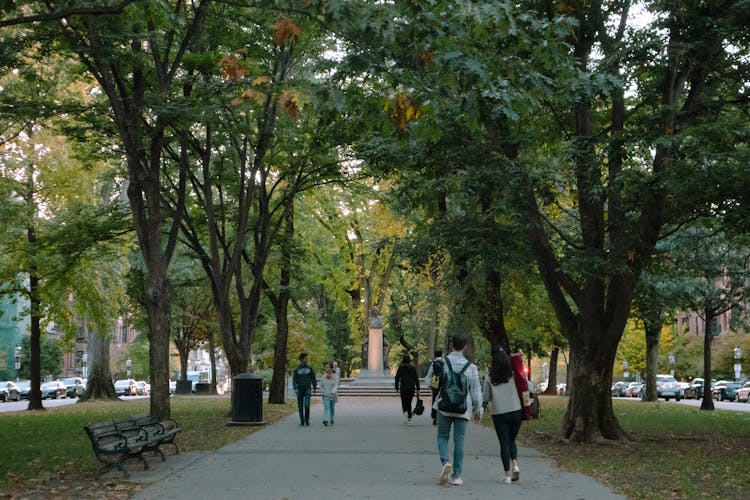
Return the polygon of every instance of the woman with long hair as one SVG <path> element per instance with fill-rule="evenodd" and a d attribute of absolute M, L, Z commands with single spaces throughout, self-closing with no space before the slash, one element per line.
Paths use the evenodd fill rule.
<path fill-rule="evenodd" d="M 522 406 L 516 386 L 510 356 L 499 346 L 493 350 L 491 365 L 488 374 L 483 381 L 483 398 L 491 413 L 494 426 L 500 445 L 500 454 L 504 469 L 503 483 L 508 484 L 519 479 L 518 454 L 516 440 L 522 421 Z"/>

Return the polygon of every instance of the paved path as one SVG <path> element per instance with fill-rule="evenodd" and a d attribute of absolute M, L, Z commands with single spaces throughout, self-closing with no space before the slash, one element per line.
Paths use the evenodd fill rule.
<path fill-rule="evenodd" d="M 319 403 L 312 407 L 311 427 L 299 427 L 296 413 L 241 440 L 212 453 L 188 453 L 177 456 L 169 455 L 165 463 L 154 463 L 153 471 L 143 471 L 137 466 L 130 468 L 132 480 L 150 483 L 135 499 L 212 499 L 418 499 L 455 498 L 488 499 L 496 497 L 525 499 L 585 499 L 598 500 L 622 498 L 588 476 L 560 471 L 549 459 L 532 448 L 519 448 L 521 480 L 510 485 L 500 484 L 499 448 L 493 430 L 471 423 L 467 433 L 462 486 L 441 487 L 437 482 L 440 466 L 436 448 L 436 433 L 428 414 L 415 418 L 411 426 L 403 425 L 398 398 L 351 398 L 340 398 L 336 408 L 336 423 L 333 428 L 321 425 L 322 408 Z"/>

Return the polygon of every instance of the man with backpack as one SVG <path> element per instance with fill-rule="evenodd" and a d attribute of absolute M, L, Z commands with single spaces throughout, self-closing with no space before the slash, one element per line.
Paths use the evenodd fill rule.
<path fill-rule="evenodd" d="M 434 360 L 430 363 L 425 376 L 426 383 L 431 389 L 432 402 L 431 411 L 432 425 L 437 426 L 437 411 L 434 406 L 437 396 L 439 388 L 439 382 L 443 352 L 442 350 L 434 350 Z"/>
<path fill-rule="evenodd" d="M 442 466 L 440 478 L 441 485 L 462 485 L 463 481 L 461 477 L 463 461 L 464 439 L 469 420 L 479 421 L 481 416 L 482 396 L 478 370 L 475 364 L 469 362 L 463 354 L 467 341 L 466 337 L 454 336 L 451 340 L 452 353 L 441 359 L 441 374 L 438 394 L 433 406 L 437 413 L 437 446 Z M 452 464 L 449 455 L 449 440 L 451 427 L 453 427 L 454 451 Z"/>

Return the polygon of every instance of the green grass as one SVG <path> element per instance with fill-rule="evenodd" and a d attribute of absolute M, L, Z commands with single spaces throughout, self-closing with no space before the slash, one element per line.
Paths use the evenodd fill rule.
<path fill-rule="evenodd" d="M 100 466 L 94 457 L 90 442 L 82 427 L 89 424 L 149 411 L 148 400 L 79 403 L 35 412 L 22 412 L 0 413 L 0 442 L 3 448 L 0 454 L 0 492 L 35 492 L 43 497 L 53 495 L 59 498 L 73 498 L 79 491 L 108 490 L 108 496 L 117 497 L 117 490 L 127 497 L 133 489 L 132 485 L 97 483 L 96 472 Z M 172 398 L 171 413 L 182 429 L 176 440 L 182 452 L 214 450 L 238 440 L 259 429 L 259 427 L 227 427 L 231 406 L 229 398 L 179 396 Z M 271 405 L 263 403 L 264 419 L 271 423 L 295 410 L 297 405 Z"/>
<path fill-rule="evenodd" d="M 542 417 L 539 421 L 525 422 L 519 435 L 522 442 L 539 450 L 554 459 L 561 468 L 586 474 L 595 477 L 615 490 L 633 499 L 696 499 L 701 498 L 750 499 L 750 413 L 719 410 L 706 412 L 693 407 L 663 403 L 646 403 L 638 401 L 613 401 L 614 411 L 621 425 L 631 438 L 631 442 L 595 445 L 563 442 L 560 438 L 561 422 L 567 406 L 567 397 L 543 397 L 542 402 Z"/>

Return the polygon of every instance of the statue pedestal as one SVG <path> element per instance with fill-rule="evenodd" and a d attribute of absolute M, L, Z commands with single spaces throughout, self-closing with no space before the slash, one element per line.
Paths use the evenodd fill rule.
<path fill-rule="evenodd" d="M 366 377 L 381 377 L 384 375 L 383 368 L 383 332 L 381 328 L 371 326 L 369 329 L 368 342 L 368 367 Z"/>

